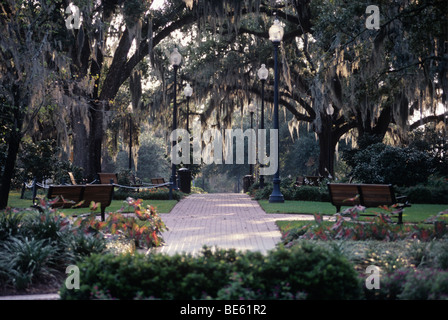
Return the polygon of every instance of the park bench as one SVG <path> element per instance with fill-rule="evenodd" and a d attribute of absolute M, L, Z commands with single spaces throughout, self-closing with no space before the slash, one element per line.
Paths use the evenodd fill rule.
<path fill-rule="evenodd" d="M 328 186 L 331 203 L 336 207 L 336 211 L 339 212 L 342 206 L 349 206 L 360 205 L 366 207 L 378 207 L 384 205 L 388 206 L 395 205 L 400 209 L 398 213 L 398 223 L 402 225 L 402 212 L 404 208 L 410 206 L 405 196 L 400 197 L 396 197 L 392 184 L 361 184 L 339 183 L 328 183 L 327 186 Z"/>
<path fill-rule="evenodd" d="M 84 208 L 89 207 L 92 201 L 100 204 L 102 221 L 105 221 L 105 211 L 106 207 L 110 206 L 113 196 L 114 186 L 110 184 L 92 184 L 90 185 L 64 185 L 58 186 L 54 185 L 49 187 L 47 195 L 48 200 L 49 199 L 59 198 L 50 206 L 54 208 L 71 208 L 74 206 L 78 208 Z"/>
<path fill-rule="evenodd" d="M 151 184 L 155 186 L 156 187 L 154 188 L 165 187 L 169 184 L 167 183 L 166 183 L 164 178 L 151 178 Z"/>
<path fill-rule="evenodd" d="M 118 184 L 118 175 L 115 173 L 98 173 L 100 184 Z"/>

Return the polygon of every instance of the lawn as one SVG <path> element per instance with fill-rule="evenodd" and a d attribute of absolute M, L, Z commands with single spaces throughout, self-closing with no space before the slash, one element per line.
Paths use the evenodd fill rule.
<path fill-rule="evenodd" d="M 272 213 L 311 214 L 320 213 L 326 215 L 332 215 L 336 213 L 335 207 L 329 202 L 296 201 L 291 201 L 287 200 L 283 203 L 271 203 L 267 200 L 258 200 L 259 203 L 266 213 Z M 403 222 L 421 222 L 429 217 L 437 214 L 440 212 L 448 209 L 448 204 L 412 204 L 412 206 L 404 209 L 403 216 Z M 378 208 L 369 208 L 365 211 L 372 213 L 378 210 Z M 341 209 L 344 210 L 345 206 Z"/>
<path fill-rule="evenodd" d="M 157 212 L 162 213 L 169 213 L 172 209 L 177 203 L 177 200 L 143 200 L 144 207 L 151 205 L 156 208 Z M 20 192 L 11 192 L 9 198 L 8 202 L 8 206 L 15 208 L 29 208 L 32 204 L 32 200 L 26 199 L 20 199 Z M 124 200 L 113 200 L 110 206 L 106 208 L 106 212 L 115 212 L 121 209 L 124 204 Z M 80 208 L 78 209 L 61 209 L 64 213 L 69 214 L 77 214 L 89 212 L 89 208 Z M 132 212 L 134 208 L 127 208 L 127 205 L 124 212 Z"/>

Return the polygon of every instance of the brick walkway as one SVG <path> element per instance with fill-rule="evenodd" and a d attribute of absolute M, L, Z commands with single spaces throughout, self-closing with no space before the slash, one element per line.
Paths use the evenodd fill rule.
<path fill-rule="evenodd" d="M 264 253 L 274 248 L 281 239 L 281 235 L 275 223 L 278 220 L 313 220 L 311 215 L 266 214 L 258 203 L 245 194 L 213 194 L 193 194 L 180 201 L 169 214 L 161 214 L 162 218 L 169 230 L 162 234 L 166 244 L 156 251 L 172 255 L 172 254 L 185 252 L 195 254 L 199 252 L 204 245 L 226 249 L 233 248 L 240 250 L 260 251 Z"/>

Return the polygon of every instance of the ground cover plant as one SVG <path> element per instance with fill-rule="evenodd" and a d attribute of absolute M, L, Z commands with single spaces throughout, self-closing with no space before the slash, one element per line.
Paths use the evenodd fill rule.
<path fill-rule="evenodd" d="M 334 221 L 323 221 L 321 215 L 316 215 L 314 222 L 287 222 L 283 221 L 278 223 L 283 233 L 283 246 L 292 248 L 296 245 L 300 245 L 304 241 L 310 241 L 341 253 L 352 263 L 362 279 L 367 279 L 366 268 L 371 265 L 379 267 L 381 271 L 381 286 L 375 290 L 367 289 L 367 285 L 362 287 L 364 299 L 419 299 L 448 299 L 448 232 L 446 226 L 448 211 L 443 211 L 419 224 L 396 225 L 385 212 L 379 212 L 377 216 L 364 220 L 359 220 L 359 214 L 362 208 L 355 207 L 345 211 L 348 216 L 344 220 L 342 215 L 338 215 Z"/>
<path fill-rule="evenodd" d="M 32 208 L 24 209 L 14 209 L 8 208 L 0 213 L 0 294 L 35 293 L 56 292 L 66 276 L 65 271 L 67 266 L 79 263 L 83 257 L 88 256 L 94 253 L 103 254 L 107 252 L 114 254 L 119 254 L 123 252 L 132 252 L 139 248 L 148 249 L 162 245 L 163 241 L 161 234 L 166 228 L 155 208 L 150 206 L 142 207 L 143 201 L 130 198 L 126 202 L 126 206 L 132 207 L 135 215 L 124 214 L 119 211 L 109 215 L 106 221 L 102 222 L 97 219 L 94 212 L 87 216 L 74 218 L 66 215 L 62 212 L 51 208 L 51 202 L 40 201 L 41 211 Z M 92 203 L 90 208 L 94 211 L 99 204 Z"/>
<path fill-rule="evenodd" d="M 285 244 L 290 245 L 289 241 L 294 241 L 295 239 L 346 240 L 381 240 L 390 241 L 408 239 L 416 239 L 424 241 L 443 238 L 447 235 L 446 224 L 448 217 L 448 210 L 440 213 L 436 216 L 426 219 L 433 224 L 429 226 L 418 224 L 397 224 L 392 222 L 392 216 L 397 214 L 397 209 L 384 207 L 376 212 L 373 217 L 367 217 L 360 219 L 365 210 L 363 206 L 356 206 L 345 210 L 342 214 L 334 214 L 335 222 L 324 224 L 322 214 L 315 214 L 314 222 L 306 224 L 299 228 L 295 228 L 288 231 L 283 235 Z"/>

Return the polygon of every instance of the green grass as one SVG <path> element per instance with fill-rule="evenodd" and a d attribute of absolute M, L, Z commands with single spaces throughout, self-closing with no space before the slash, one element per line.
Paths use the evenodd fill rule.
<path fill-rule="evenodd" d="M 143 203 L 144 207 L 151 205 L 156 208 L 158 213 L 169 213 L 172 209 L 177 203 L 177 200 L 144 200 Z M 32 204 L 32 200 L 26 199 L 20 199 L 20 192 L 11 192 L 8 201 L 8 206 L 14 208 L 29 208 Z M 115 212 L 121 209 L 124 204 L 124 200 L 113 200 L 110 206 L 106 208 L 106 212 Z M 61 211 L 68 215 L 75 214 L 85 213 L 90 212 L 89 208 L 81 208 L 77 209 L 61 209 Z M 125 212 L 133 212 L 133 208 L 126 208 Z"/>
<path fill-rule="evenodd" d="M 271 203 L 267 200 L 259 200 L 258 202 L 265 212 L 270 213 L 312 214 L 318 213 L 326 215 L 332 215 L 336 213 L 336 209 L 331 203 L 327 202 L 297 201 L 289 201 L 287 200 L 283 203 Z M 412 206 L 404 209 L 403 216 L 403 222 L 420 222 L 440 212 L 448 209 L 448 204 L 412 204 Z M 368 208 L 366 211 L 370 213 L 381 210 L 377 208 Z M 343 207 L 342 210 L 343 210 L 349 207 Z"/>

